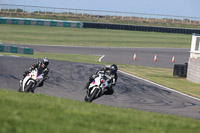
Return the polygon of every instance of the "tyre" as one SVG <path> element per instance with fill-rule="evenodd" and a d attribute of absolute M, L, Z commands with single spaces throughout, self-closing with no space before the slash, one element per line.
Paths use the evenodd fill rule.
<path fill-rule="evenodd" d="M 23 92 L 22 89 L 22 87 L 19 87 L 18 92 Z"/>
<path fill-rule="evenodd" d="M 28 92 L 31 91 L 31 88 L 33 84 L 33 82 L 30 83 L 25 87 L 24 92 Z"/>
<path fill-rule="evenodd" d="M 88 103 L 88 96 L 86 95 L 84 99 L 86 103 L 87 101 Z"/>
<path fill-rule="evenodd" d="M 91 102 L 95 99 L 97 94 L 99 90 L 96 88 L 93 92 L 88 98 L 87 101 L 90 102 Z"/>

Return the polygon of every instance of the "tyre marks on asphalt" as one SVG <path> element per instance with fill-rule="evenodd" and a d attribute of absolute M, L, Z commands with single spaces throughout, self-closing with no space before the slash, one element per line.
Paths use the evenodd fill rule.
<path fill-rule="evenodd" d="M 121 73 L 119 73 L 119 78 L 117 83 L 114 88 L 115 92 L 113 96 L 105 95 L 94 101 L 94 103 L 102 104 L 121 107 L 139 109 L 147 111 L 151 111 L 155 112 L 171 114 L 200 119 L 200 113 L 199 115 L 200 105 L 199 101 L 172 91 L 168 90 L 164 88 L 145 81 L 140 80 L 135 77 Z M 45 82 L 44 86 L 36 89 L 36 93 L 43 93 L 54 96 L 67 98 L 68 99 L 83 101 L 85 93 L 84 87 L 88 81 L 88 77 L 104 66 L 102 65 L 98 65 L 60 61 L 50 60 L 49 69 L 50 67 L 49 79 Z M 0 88 L 12 89 L 17 91 L 18 87 L 18 83 L 24 71 L 28 69 L 31 65 L 39 60 L 34 59 L 26 58 L 13 58 L 4 56 L 0 58 L 0 69 L 3 71 L 0 71 Z"/>

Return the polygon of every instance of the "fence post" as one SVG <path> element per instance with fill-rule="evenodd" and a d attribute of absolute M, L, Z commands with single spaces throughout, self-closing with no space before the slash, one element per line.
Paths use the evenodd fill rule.
<path fill-rule="evenodd" d="M 131 19 L 132 21 L 133 13 L 131 13 L 130 17 L 130 21 Z"/>
<path fill-rule="evenodd" d="M 77 10 L 78 9 L 75 9 L 74 16 L 76 16 Z"/>
<path fill-rule="evenodd" d="M 47 6 L 45 9 L 45 16 L 47 13 Z"/>
<path fill-rule="evenodd" d="M 24 5 L 23 14 L 25 13 L 25 7 Z"/>
<path fill-rule="evenodd" d="M 38 5 L 38 13 L 39 15 L 40 8 Z"/>
<path fill-rule="evenodd" d="M 16 6 L 15 13 L 17 13 L 17 10 L 18 6 Z"/>
<path fill-rule="evenodd" d="M 83 8 L 82 17 L 84 16 L 84 10 Z"/>
<path fill-rule="evenodd" d="M 63 8 L 61 8 L 60 10 L 60 14 L 62 17 L 62 12 Z"/>
<path fill-rule="evenodd" d="M 157 23 L 158 19 L 158 15 L 156 15 L 156 18 L 155 20 Z"/>
<path fill-rule="evenodd" d="M 9 14 L 10 5 L 8 5 L 8 12 Z"/>
<path fill-rule="evenodd" d="M 139 21 L 141 18 L 141 12 L 139 15 Z"/>
<path fill-rule="evenodd" d="M 182 23 L 184 23 L 184 17 L 182 17 Z"/>
<path fill-rule="evenodd" d="M 70 13 L 70 9 L 68 9 L 68 17 Z"/>
<path fill-rule="evenodd" d="M 32 6 L 30 6 L 30 13 L 32 13 Z"/>
<path fill-rule="evenodd" d="M 55 12 L 55 8 L 53 8 L 53 12 L 52 14 L 53 16 Z"/>
<path fill-rule="evenodd" d="M 90 18 L 92 15 L 92 10 L 90 10 Z"/>
<path fill-rule="evenodd" d="M 124 17 L 124 13 L 122 11 L 122 21 Z"/>

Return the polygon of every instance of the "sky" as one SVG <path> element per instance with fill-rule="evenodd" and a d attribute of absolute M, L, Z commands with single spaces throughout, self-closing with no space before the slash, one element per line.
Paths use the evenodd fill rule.
<path fill-rule="evenodd" d="M 156 14 L 160 14 L 177 16 L 198 17 L 200 18 L 200 10 L 199 12 L 200 4 L 200 0 L 0 0 L 0 4 L 16 4 L 21 5 L 42 6 L 48 7 L 69 8 L 81 9 L 100 10 L 106 10 L 113 11 L 128 12 L 143 13 Z"/>

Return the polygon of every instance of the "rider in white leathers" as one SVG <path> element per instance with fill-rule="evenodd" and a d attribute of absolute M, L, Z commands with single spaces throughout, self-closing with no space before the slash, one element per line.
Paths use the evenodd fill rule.
<path fill-rule="evenodd" d="M 110 83 L 109 81 L 109 86 L 107 87 L 107 91 L 104 92 L 105 95 L 112 95 L 114 93 L 113 86 L 115 86 L 116 82 L 118 78 L 117 72 L 118 68 L 117 65 L 113 64 L 109 67 L 106 67 L 96 72 L 96 74 L 90 76 L 89 78 L 89 82 L 86 84 L 85 89 L 89 89 L 88 88 L 91 82 L 95 79 L 99 72 L 100 73 L 105 73 L 103 74 L 107 75 L 111 77 Z"/>
<path fill-rule="evenodd" d="M 44 73 L 44 79 L 40 84 L 38 87 L 44 86 L 43 85 L 44 81 L 50 77 L 47 76 L 49 72 L 49 68 L 47 68 L 49 63 L 49 61 L 47 57 L 46 57 L 41 61 L 39 61 L 31 66 L 28 71 L 26 71 L 24 72 L 22 80 L 20 80 L 20 86 L 21 84 L 23 81 L 23 80 L 26 76 L 28 74 L 33 70 L 36 68 L 37 68 L 39 73 Z"/>

